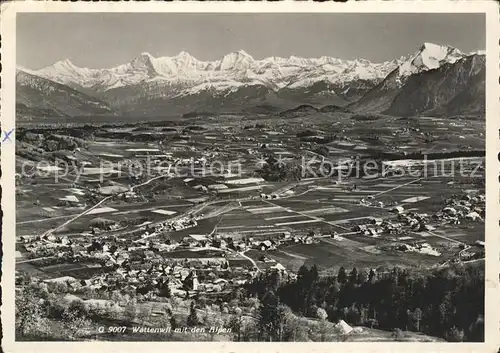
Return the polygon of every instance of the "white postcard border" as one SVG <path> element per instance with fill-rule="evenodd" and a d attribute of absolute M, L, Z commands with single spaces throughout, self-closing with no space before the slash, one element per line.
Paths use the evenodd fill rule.
<path fill-rule="evenodd" d="M 3 220 L 2 224 L 3 244 L 2 275 L 2 302 L 1 313 L 3 334 L 2 347 L 7 352 L 86 352 L 93 351 L 100 352 L 169 351 L 184 352 L 201 351 L 228 352 L 267 352 L 271 351 L 308 352 L 328 352 L 332 350 L 374 352 L 400 351 L 409 352 L 433 351 L 446 352 L 496 352 L 500 349 L 499 312 L 499 258 L 500 252 L 498 231 L 500 210 L 499 204 L 500 192 L 499 178 L 500 164 L 497 155 L 500 150 L 499 67 L 499 7 L 495 1 L 395 1 L 386 2 L 370 1 L 339 3 L 283 2 L 276 3 L 260 2 L 175 2 L 171 3 L 153 2 L 12 2 L 2 4 L 0 25 L 2 37 L 1 48 L 1 117 L 2 129 L 7 130 L 15 127 L 15 100 L 16 34 L 15 20 L 17 12 L 230 12 L 309 12 L 344 12 L 348 13 L 367 12 L 397 13 L 402 12 L 431 13 L 486 13 L 487 18 L 486 103 L 486 190 L 487 195 L 486 204 L 486 276 L 485 343 L 377 343 L 373 342 L 361 343 L 327 343 L 301 343 L 173 342 L 14 342 L 14 320 L 15 208 L 15 143 L 1 144 L 1 179 Z"/>

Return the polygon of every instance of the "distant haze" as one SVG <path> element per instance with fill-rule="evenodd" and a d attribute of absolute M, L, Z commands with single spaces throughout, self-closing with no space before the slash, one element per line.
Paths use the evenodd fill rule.
<path fill-rule="evenodd" d="M 391 60 L 414 52 L 425 42 L 454 46 L 464 52 L 468 52 L 485 49 L 485 14 L 218 14 L 112 13 L 22 13 L 17 15 L 17 64 L 32 69 L 38 69 L 68 58 L 78 67 L 107 68 L 128 62 L 143 52 L 148 52 L 155 56 L 173 56 L 184 50 L 200 60 L 215 60 L 233 51 L 243 49 L 257 59 L 272 56 L 288 57 L 292 55 L 303 57 L 313 57 L 330 56 L 342 59 L 364 58 L 376 63 Z"/>

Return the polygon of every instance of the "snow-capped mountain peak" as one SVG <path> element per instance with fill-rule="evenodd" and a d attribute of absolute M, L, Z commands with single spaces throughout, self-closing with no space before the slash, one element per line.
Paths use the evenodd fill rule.
<path fill-rule="evenodd" d="M 316 59 L 312 58 L 303 58 L 292 55 L 288 58 L 278 57 L 270 57 L 259 60 L 255 60 L 250 54 L 243 50 L 238 50 L 225 55 L 220 60 L 212 61 L 200 61 L 184 50 L 172 57 L 155 57 L 147 52 L 143 52 L 127 64 L 108 69 L 92 69 L 80 68 L 66 60 L 36 71 L 38 75 L 60 83 L 103 91 L 124 86 L 133 85 L 152 80 L 156 82 L 162 81 L 194 87 L 206 82 L 243 82 L 247 84 L 262 84 L 274 90 L 281 88 L 295 82 L 297 87 L 309 84 L 318 80 L 332 82 L 348 81 L 354 78 L 359 78 L 379 81 L 397 65 L 375 64 L 363 59 L 351 61 L 325 56 Z"/>
<path fill-rule="evenodd" d="M 180 51 L 175 57 L 175 58 L 183 60 L 189 60 L 187 59 L 196 60 L 196 58 L 192 56 L 192 55 L 185 51 Z"/>
<path fill-rule="evenodd" d="M 253 61 L 253 57 L 252 56 L 242 49 L 239 50 L 235 52 L 235 53 L 240 56 L 245 57 L 251 58 Z"/>
<path fill-rule="evenodd" d="M 73 66 L 73 64 L 70 59 L 66 59 L 59 61 L 54 64 L 56 65 L 66 65 Z"/>
<path fill-rule="evenodd" d="M 90 69 L 77 67 L 69 60 L 63 60 L 43 69 L 31 71 L 38 75 L 60 83 L 67 84 L 74 88 L 81 87 L 92 91 L 101 92 L 128 86 L 151 84 L 160 92 L 165 87 L 180 94 L 197 91 L 203 87 L 213 89 L 219 87 L 239 87 L 243 85 L 262 85 L 276 92 L 282 88 L 299 89 L 321 82 L 344 89 L 350 82 L 361 81 L 368 83 L 366 87 L 380 83 L 390 73 L 395 70 L 396 83 L 401 83 L 405 78 L 412 74 L 436 68 L 445 63 L 452 63 L 466 55 L 455 48 L 426 42 L 413 54 L 383 63 L 373 63 L 365 59 L 345 60 L 327 56 L 316 58 L 304 58 L 293 55 L 287 58 L 275 56 L 257 60 L 244 50 L 235 51 L 224 55 L 221 59 L 213 61 L 200 61 L 184 50 L 172 57 L 155 57 L 147 52 L 143 52 L 128 63 L 107 69 Z"/>
<path fill-rule="evenodd" d="M 65 59 L 54 63 L 53 67 L 60 70 L 70 70 L 77 71 L 78 69 L 71 61 L 70 59 Z"/>
<path fill-rule="evenodd" d="M 239 70 L 239 71 L 248 69 L 254 62 L 253 57 L 244 51 L 240 50 L 228 54 L 223 57 L 218 68 L 222 71 Z"/>
<path fill-rule="evenodd" d="M 132 60 L 131 64 L 133 65 L 140 64 L 146 64 L 150 62 L 154 57 L 150 54 L 146 52 L 144 52 Z"/>
<path fill-rule="evenodd" d="M 454 63 L 458 60 L 464 58 L 466 55 L 456 48 L 450 46 L 433 44 L 435 43 L 425 42 L 419 49 L 417 52 L 409 56 L 399 59 L 399 69 L 398 67 L 399 84 L 403 83 L 408 76 L 425 71 L 439 68 L 442 65 L 446 63 Z"/>
<path fill-rule="evenodd" d="M 152 78 L 159 75 L 159 70 L 157 70 L 154 63 L 155 59 L 150 53 L 145 52 L 142 53 L 131 62 L 131 70 L 141 72 L 147 77 Z"/>

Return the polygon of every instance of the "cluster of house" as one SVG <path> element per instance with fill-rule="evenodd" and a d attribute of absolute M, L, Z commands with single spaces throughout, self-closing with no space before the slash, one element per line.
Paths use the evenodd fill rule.
<path fill-rule="evenodd" d="M 484 252 L 470 251 L 462 251 L 460 254 L 460 260 L 463 261 L 468 261 L 484 258 L 485 255 Z"/>
<path fill-rule="evenodd" d="M 197 226 L 197 218 L 195 217 L 181 217 L 173 220 L 170 220 L 164 223 L 157 228 L 157 231 L 162 231 L 166 230 L 177 231 L 188 228 L 195 227 Z"/>
<path fill-rule="evenodd" d="M 87 276 L 92 273 L 91 278 L 79 280 L 66 276 L 60 279 L 75 290 L 87 287 L 95 290 L 110 291 L 117 289 L 124 290 L 128 289 L 152 298 L 159 295 L 167 286 L 171 295 L 177 295 L 183 297 L 193 295 L 197 292 L 220 292 L 232 286 L 238 286 L 243 284 L 254 275 L 254 269 L 246 268 L 242 266 L 230 266 L 225 256 L 182 258 L 169 258 L 169 252 L 186 245 L 182 242 L 174 245 L 160 244 L 149 244 L 142 246 L 124 245 L 115 240 L 108 239 L 77 244 L 71 242 L 65 237 L 60 238 L 50 234 L 50 237 L 58 243 L 47 243 L 42 240 L 24 239 L 31 242 L 24 244 L 27 250 L 42 249 L 51 249 L 52 253 L 43 254 L 59 257 L 71 258 L 73 262 L 82 263 Z M 197 272 L 204 272 L 203 281 L 198 280 Z"/>
<path fill-rule="evenodd" d="M 124 193 L 122 197 L 126 200 L 128 201 L 132 201 L 137 200 L 141 197 L 140 196 L 136 191 L 128 191 Z"/>
<path fill-rule="evenodd" d="M 353 227 L 353 231 L 369 236 L 376 237 L 382 234 L 400 234 L 406 230 L 409 230 L 417 232 L 422 231 L 431 231 L 436 230 L 434 224 L 441 224 L 445 223 L 454 224 L 460 224 L 461 220 L 465 219 L 473 221 L 483 221 L 485 213 L 485 198 L 484 194 L 473 195 L 467 194 L 459 198 L 453 198 L 448 201 L 443 209 L 431 215 L 426 213 L 410 212 L 406 212 L 403 206 L 396 206 L 391 209 L 391 212 L 397 215 L 397 223 L 390 220 L 377 218 L 372 218 L 368 224 L 357 224 Z M 363 199 L 361 202 L 373 204 L 373 201 Z M 379 207 L 384 207 L 381 202 Z"/>
<path fill-rule="evenodd" d="M 361 234 L 366 236 L 377 237 L 381 236 L 383 234 L 397 235 L 403 233 L 405 225 L 416 229 L 415 222 L 420 226 L 420 222 L 416 220 L 421 220 L 422 216 L 418 214 L 412 213 L 407 215 L 402 214 L 398 216 L 398 222 L 392 222 L 391 220 L 378 218 L 372 218 L 369 223 L 365 224 L 357 224 L 353 227 L 353 231 Z"/>
<path fill-rule="evenodd" d="M 163 164 L 168 161 L 170 165 L 171 164 L 180 166 L 201 165 L 207 162 L 207 157 L 213 157 L 213 155 L 207 154 L 197 157 L 183 158 L 174 156 L 172 152 L 163 152 L 160 154 L 153 154 L 149 153 L 142 155 L 136 154 L 135 157 L 138 158 L 147 158 L 152 161 L 153 166 L 158 167 L 166 166 Z M 170 149 L 175 152 L 184 152 L 189 151 L 193 152 L 197 149 L 193 146 L 181 146 L 183 147 L 175 146 L 171 146 Z M 133 163 L 129 160 L 131 165 Z"/>
<path fill-rule="evenodd" d="M 118 230 L 122 227 L 120 223 L 115 221 L 102 218 L 96 218 L 92 220 L 91 220 L 89 224 L 90 225 L 91 233 L 93 234 L 97 234 L 103 231 L 114 231 Z"/>
<path fill-rule="evenodd" d="M 396 246 L 396 249 L 400 251 L 409 252 L 416 252 L 429 255 L 436 256 L 440 256 L 441 254 L 438 250 L 434 249 L 431 245 L 427 243 L 423 243 L 411 245 L 409 244 L 404 243 Z"/>
<path fill-rule="evenodd" d="M 433 215 L 433 218 L 442 222 L 454 224 L 460 224 L 463 219 L 474 221 L 480 221 L 484 220 L 485 214 L 485 194 L 474 195 L 466 194 L 460 198 L 453 198 L 447 201 L 445 207 L 439 212 Z"/>
<path fill-rule="evenodd" d="M 359 201 L 361 205 L 368 206 L 378 207 L 382 208 L 384 207 L 384 203 L 380 201 L 375 201 L 373 196 L 368 196 L 367 198 L 363 198 Z M 356 190 L 356 185 L 354 185 L 351 187 L 351 191 L 354 190 Z"/>
<path fill-rule="evenodd" d="M 413 231 L 431 231 L 435 230 L 435 227 L 428 223 L 431 221 L 431 217 L 426 213 L 409 212 L 402 214 L 398 214 L 398 218 L 402 223 L 408 227 Z"/>
<path fill-rule="evenodd" d="M 263 251 L 269 251 L 276 250 L 280 245 L 296 243 L 308 244 L 312 244 L 319 241 L 314 234 L 300 235 L 296 235 L 292 236 L 291 232 L 285 231 L 273 238 L 265 239 L 257 239 L 253 237 L 243 238 L 245 239 L 234 240 L 230 237 L 222 238 L 218 236 L 212 238 L 209 246 L 216 247 L 222 249 L 226 249 L 230 248 L 240 252 L 252 249 Z"/>
<path fill-rule="evenodd" d="M 261 193 L 260 196 L 263 199 L 277 199 L 281 196 L 277 194 L 272 193 L 274 194 L 269 194 Z"/>
<path fill-rule="evenodd" d="M 153 236 L 158 235 L 157 231 L 145 231 L 140 239 L 134 240 L 123 238 L 111 238 L 104 235 L 97 240 L 91 240 L 85 237 L 75 237 L 71 238 L 50 234 L 39 236 L 21 236 L 20 239 L 24 244 L 25 249 L 35 257 L 47 257 L 52 256 L 62 258 L 71 258 L 80 261 L 85 259 L 96 260 L 105 267 L 113 267 L 121 265 L 129 260 L 131 252 L 141 252 L 141 257 L 146 261 L 154 263 L 163 261 L 164 256 L 168 258 L 167 252 L 182 249 L 204 249 L 215 248 L 223 250 L 229 249 L 241 252 L 251 249 L 257 249 L 263 251 L 271 251 L 283 244 L 293 243 L 311 244 L 318 240 L 312 235 L 292 236 L 290 232 L 284 232 L 272 239 L 256 239 L 252 237 L 237 240 L 230 237 L 215 236 L 211 237 L 203 236 L 194 236 L 184 237 L 178 244 L 170 241 L 160 242 L 149 241 Z M 207 262 L 202 258 L 198 258 L 196 262 Z M 227 262 L 222 256 L 221 261 Z"/>
<path fill-rule="evenodd" d="M 24 248 L 31 256 L 35 258 L 54 257 L 63 257 L 68 254 L 64 251 L 60 251 L 61 247 L 66 247 L 71 243 L 67 237 L 60 238 L 53 235 L 49 235 L 43 239 L 41 236 L 21 236 L 20 239 L 24 244 Z"/>
<path fill-rule="evenodd" d="M 100 273 L 88 279 L 77 279 L 70 276 L 66 276 L 45 280 L 49 282 L 57 282 L 66 284 L 74 292 L 82 292 L 89 288 L 97 294 L 117 290 L 124 292 L 140 294 L 147 300 L 153 300 L 158 297 L 174 295 L 184 298 L 193 296 L 200 293 L 218 293 L 246 283 L 248 278 L 244 276 L 227 279 L 217 276 L 223 272 L 219 267 L 213 266 L 202 269 L 175 264 L 164 264 L 144 263 L 138 264 L 130 263 L 122 266 L 111 272 Z M 196 271 L 208 272 L 200 282 Z"/>

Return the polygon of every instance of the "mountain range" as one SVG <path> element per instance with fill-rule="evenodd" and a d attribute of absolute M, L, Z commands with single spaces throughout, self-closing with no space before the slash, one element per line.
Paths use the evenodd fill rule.
<path fill-rule="evenodd" d="M 337 106 L 356 113 L 380 113 L 407 116 L 430 112 L 434 114 L 484 114 L 485 57 L 484 52 L 466 54 L 453 47 L 424 43 L 416 52 L 390 61 L 375 63 L 363 59 L 345 60 L 324 56 L 319 58 L 273 57 L 257 60 L 243 50 L 228 54 L 216 61 L 200 61 L 184 51 L 173 57 L 154 57 L 148 53 L 142 53 L 128 63 L 111 68 L 100 69 L 80 68 L 67 59 L 38 70 L 17 67 L 17 116 L 43 116 L 108 115 L 113 114 L 143 116 L 165 116 L 200 111 L 222 112 L 227 111 L 279 111 L 305 104 L 316 106 Z"/>

